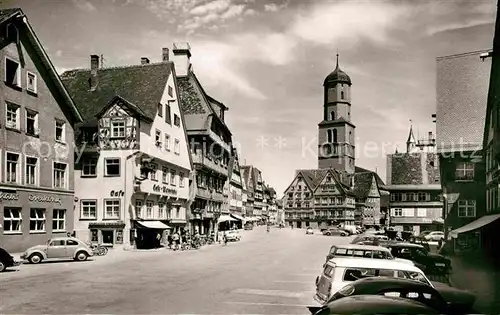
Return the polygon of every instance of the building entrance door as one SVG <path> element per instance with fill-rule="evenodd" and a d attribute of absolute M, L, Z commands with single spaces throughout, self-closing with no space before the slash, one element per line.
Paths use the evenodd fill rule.
<path fill-rule="evenodd" d="M 114 230 L 103 230 L 101 231 L 102 235 L 102 243 L 105 244 L 113 245 L 114 243 Z"/>
<path fill-rule="evenodd" d="M 297 223 L 297 228 L 302 228 L 302 223 L 303 222 L 299 221 Z"/>

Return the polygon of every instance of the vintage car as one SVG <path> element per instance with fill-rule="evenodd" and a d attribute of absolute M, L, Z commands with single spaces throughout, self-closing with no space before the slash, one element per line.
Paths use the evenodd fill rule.
<path fill-rule="evenodd" d="M 429 241 L 437 241 L 444 240 L 444 232 L 440 231 L 433 231 L 428 234 L 424 236 L 425 239 Z"/>
<path fill-rule="evenodd" d="M 306 230 L 306 235 L 309 234 L 314 234 L 314 230 L 310 227 L 309 226 Z"/>
<path fill-rule="evenodd" d="M 341 257 L 331 259 L 325 264 L 321 275 L 316 278 L 316 292 L 314 299 L 322 304 L 329 300 L 332 295 L 349 283 L 358 280 L 362 278 L 383 276 L 396 277 L 421 281 L 428 285 L 433 286 L 429 280 L 422 271 L 417 267 L 404 262 L 393 260 L 385 260 L 382 264 L 380 259 L 362 258 Z"/>
<path fill-rule="evenodd" d="M 5 249 L 1 248 L 0 249 L 0 272 L 2 272 L 6 270 L 7 268 L 19 266 L 20 264 L 20 262 L 16 261 L 13 256 L 10 255 Z"/>
<path fill-rule="evenodd" d="M 349 234 L 349 232 L 339 228 L 329 227 L 331 228 L 326 229 L 322 231 L 323 235 L 330 236 L 336 235 L 339 236 L 348 236 Z"/>
<path fill-rule="evenodd" d="M 225 232 L 226 238 L 229 241 L 237 241 L 241 240 L 241 237 L 237 230 L 230 230 Z"/>
<path fill-rule="evenodd" d="M 407 240 L 408 242 L 416 244 L 421 245 L 428 251 L 430 251 L 430 246 L 428 242 L 425 238 L 418 236 L 412 236 Z"/>
<path fill-rule="evenodd" d="M 364 245 L 352 244 L 347 244 L 343 245 L 334 245 L 330 248 L 329 252 L 326 257 L 326 262 L 331 259 L 335 257 L 352 257 L 365 258 L 380 259 L 397 260 L 412 265 L 416 264 L 413 261 L 399 258 L 395 258 L 391 253 L 388 248 L 379 246 Z"/>
<path fill-rule="evenodd" d="M 417 264 L 421 266 L 425 270 L 426 274 L 448 274 L 451 269 L 451 263 L 450 259 L 438 254 L 431 253 L 425 249 L 422 245 L 404 242 L 400 242 L 398 243 L 394 243 L 387 245 L 394 257 L 412 260 Z"/>
<path fill-rule="evenodd" d="M 327 303 L 347 296 L 360 295 L 382 295 L 399 297 L 417 300 L 439 311 L 444 314 L 464 314 L 473 312 L 472 308 L 476 299 L 475 295 L 467 291 L 461 290 L 442 284 L 437 285 L 433 282 L 434 288 L 420 281 L 416 281 L 408 279 L 385 277 L 371 277 L 355 281 L 345 286 L 334 294 Z M 450 294 L 452 290 L 454 294 Z"/>
<path fill-rule="evenodd" d="M 405 314 L 409 315 L 432 314 L 441 314 L 440 312 L 422 303 L 413 300 L 397 297 L 389 297 L 381 295 L 355 295 L 336 300 L 333 301 L 321 307 L 308 307 L 311 314 L 318 315 L 350 315 L 354 314 L 359 315 L 368 315 L 383 314 L 387 315 L 392 314 L 396 315 Z"/>
<path fill-rule="evenodd" d="M 73 237 L 57 237 L 48 240 L 45 245 L 39 245 L 28 248 L 20 257 L 21 259 L 26 260 L 33 264 L 37 264 L 44 260 L 55 259 L 73 259 L 77 261 L 85 261 L 89 257 L 94 255 L 92 250 L 85 242 Z"/>

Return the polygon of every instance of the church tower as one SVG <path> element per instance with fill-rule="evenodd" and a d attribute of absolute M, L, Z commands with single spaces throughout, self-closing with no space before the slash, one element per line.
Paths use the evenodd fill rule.
<path fill-rule="evenodd" d="M 354 175 L 355 169 L 355 134 L 355 126 L 351 121 L 351 80 L 349 76 L 340 69 L 338 55 L 337 53 L 337 62 L 335 70 L 327 76 L 324 82 L 324 115 L 323 120 L 319 123 L 318 148 L 318 164 L 320 169 L 332 168 L 346 171 Z"/>
<path fill-rule="evenodd" d="M 407 146 L 406 153 L 414 153 L 416 150 L 416 143 L 412 127 L 412 124 L 410 127 L 408 138 L 406 144 Z"/>

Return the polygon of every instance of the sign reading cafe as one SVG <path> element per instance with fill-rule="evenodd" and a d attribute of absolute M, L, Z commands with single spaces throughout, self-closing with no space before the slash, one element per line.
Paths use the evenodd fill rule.
<path fill-rule="evenodd" d="M 175 195 L 177 194 L 177 190 L 170 188 L 169 188 L 165 186 L 161 186 L 156 184 L 154 185 L 153 186 L 153 191 L 157 192 L 158 193 L 168 194 Z"/>

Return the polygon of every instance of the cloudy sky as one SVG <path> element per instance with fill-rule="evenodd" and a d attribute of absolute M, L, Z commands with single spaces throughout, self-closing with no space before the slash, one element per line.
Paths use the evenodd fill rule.
<path fill-rule="evenodd" d="M 105 66 L 137 64 L 144 55 L 154 62 L 161 60 L 161 47 L 172 47 L 173 42 L 189 42 L 192 48 L 192 62 L 194 69 L 208 93 L 230 107 L 226 120 L 233 134 L 233 140 L 241 149 L 242 160 L 261 168 L 265 180 L 281 194 L 293 178 L 295 169 L 317 167 L 316 147 L 317 125 L 322 119 L 322 82 L 335 66 L 335 53 L 340 53 L 340 66 L 352 78 L 352 119 L 356 126 L 357 165 L 375 170 L 385 179 L 385 153 L 392 153 L 396 146 L 403 150 L 411 118 L 415 129 L 422 137 L 435 128 L 430 117 L 435 111 L 435 79 L 436 57 L 491 48 L 496 4 L 494 0 L 420 1 L 361 0 L 357 1 L 285 0 L 169 0 L 32 1 L 17 1 L 3 0 L 1 7 L 22 7 L 58 70 L 90 67 L 89 54 L 103 54 Z"/>

